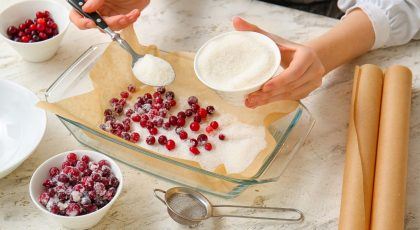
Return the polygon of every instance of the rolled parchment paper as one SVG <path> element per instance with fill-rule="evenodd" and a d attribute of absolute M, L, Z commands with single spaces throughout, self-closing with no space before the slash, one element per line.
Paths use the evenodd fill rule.
<path fill-rule="evenodd" d="M 411 102 L 411 93 L 412 75 L 408 68 L 401 66 L 391 66 L 385 73 L 383 90 L 381 114 L 377 155 L 375 174 L 372 211 L 371 230 L 395 230 L 404 229 L 404 216 L 406 187 L 407 165 L 408 150 L 409 130 L 409 121 Z"/>
<path fill-rule="evenodd" d="M 339 229 L 346 230 L 358 230 L 369 229 L 375 165 L 375 160 L 377 148 L 378 132 L 380 116 L 381 101 L 383 81 L 383 74 L 381 69 L 374 65 L 367 64 L 360 67 L 356 66 L 354 78 L 348 133 L 344 174 L 339 225 Z"/>

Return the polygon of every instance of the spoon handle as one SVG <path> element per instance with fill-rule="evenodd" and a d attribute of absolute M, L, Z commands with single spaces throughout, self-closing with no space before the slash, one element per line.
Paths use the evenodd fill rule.
<path fill-rule="evenodd" d="M 104 30 L 109 27 L 108 26 L 101 16 L 96 12 L 88 13 L 84 12 L 82 8 L 85 3 L 85 1 L 83 0 L 67 0 L 67 1 L 77 12 L 85 17 L 90 19 L 94 21 L 97 26 L 102 29 Z"/>

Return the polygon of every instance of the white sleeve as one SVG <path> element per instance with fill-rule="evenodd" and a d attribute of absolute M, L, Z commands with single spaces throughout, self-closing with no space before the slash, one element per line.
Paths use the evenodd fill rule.
<path fill-rule="evenodd" d="M 359 8 L 366 13 L 372 23 L 375 34 L 375 42 L 372 49 L 399 45 L 407 43 L 412 39 L 420 39 L 420 0 L 338 0 L 338 6 L 345 14 L 343 18 L 350 12 L 356 8 Z"/>

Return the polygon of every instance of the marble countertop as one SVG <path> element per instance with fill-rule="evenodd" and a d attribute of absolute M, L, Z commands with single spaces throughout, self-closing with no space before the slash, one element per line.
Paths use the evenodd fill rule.
<path fill-rule="evenodd" d="M 325 78 L 323 86 L 303 101 L 316 118 L 317 122 L 305 144 L 296 155 L 279 181 L 250 188 L 237 198 L 230 200 L 209 196 L 213 203 L 229 203 L 247 205 L 287 206 L 301 209 L 305 214 L 305 222 L 298 224 L 283 224 L 250 220 L 214 219 L 201 223 L 196 229 L 336 229 L 338 224 L 347 129 L 354 66 L 358 64 L 372 63 L 384 67 L 396 64 L 407 65 L 414 73 L 409 154 L 406 215 L 406 229 L 418 229 L 420 225 L 420 201 L 418 197 L 420 186 L 420 98 L 420 41 L 415 41 L 403 46 L 373 51 L 332 72 Z M 300 42 L 323 33 L 339 21 L 336 20 L 251 0 L 234 0 L 230 1 L 210 0 L 193 1 L 187 0 L 152 0 L 150 5 L 143 13 L 140 20 L 135 26 L 140 39 L 145 44 L 155 44 L 165 50 L 183 50 L 194 51 L 209 38 L 222 32 L 232 30 L 230 19 L 235 15 L 239 15 L 272 32 L 294 41 Z M 43 161 L 57 153 L 74 149 L 86 148 L 79 144 L 53 114 L 48 114 L 48 125 L 44 138 L 35 152 L 18 168 L 8 176 L 0 180 L 0 229 L 56 229 L 60 227 L 54 222 L 48 219 L 31 203 L 28 191 L 28 183 L 33 172 Z M 167 214 L 165 208 L 152 196 L 152 188 L 169 188 L 175 185 L 120 164 L 124 173 L 125 185 L 123 193 L 103 220 L 94 228 L 161 229 L 189 229 L 173 222 Z M 16 82 L 30 89 L 41 97 L 48 86 L 85 50 L 93 44 L 109 41 L 106 35 L 93 30 L 87 31 L 79 31 L 71 25 L 56 56 L 45 63 L 26 63 L 4 42 L 0 40 L 0 78 Z M 15 0 L 1 0 L 0 11 L 10 4 Z"/>

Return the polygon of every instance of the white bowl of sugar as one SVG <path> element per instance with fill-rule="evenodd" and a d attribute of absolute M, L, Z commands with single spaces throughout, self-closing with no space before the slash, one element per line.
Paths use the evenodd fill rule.
<path fill-rule="evenodd" d="M 200 48 L 195 57 L 194 64 L 195 73 L 200 81 L 208 87 L 214 90 L 223 99 L 233 105 L 238 106 L 243 106 L 247 95 L 260 89 L 265 82 L 266 82 L 282 69 L 280 66 L 281 59 L 280 50 L 274 41 L 262 34 L 254 32 L 244 31 L 234 31 L 221 34 L 209 40 Z"/>

